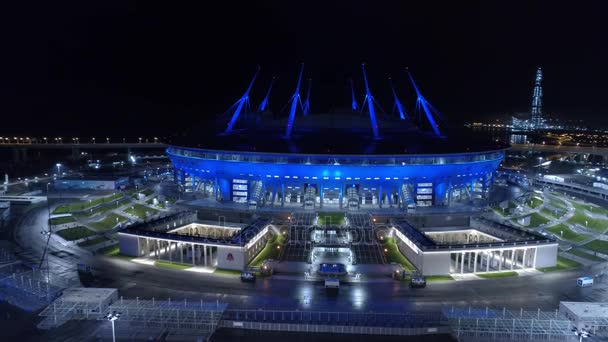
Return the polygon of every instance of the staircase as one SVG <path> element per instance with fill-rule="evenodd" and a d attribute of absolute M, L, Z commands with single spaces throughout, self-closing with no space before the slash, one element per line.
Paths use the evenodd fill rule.
<path fill-rule="evenodd" d="M 258 180 L 256 180 L 251 182 L 251 187 L 249 203 L 249 208 L 252 209 L 256 209 L 259 203 L 261 205 L 260 201 L 262 197 L 262 182 Z"/>
<path fill-rule="evenodd" d="M 416 201 L 415 196 L 413 192 L 413 186 L 410 184 L 403 184 L 402 187 L 401 196 L 401 200 L 405 208 L 415 208 L 416 204 Z"/>
<path fill-rule="evenodd" d="M 359 209 L 359 195 L 356 187 L 348 187 L 346 191 L 348 208 L 347 209 L 347 210 L 352 211 L 358 211 Z"/>
<path fill-rule="evenodd" d="M 316 194 L 316 188 L 312 186 L 307 186 L 305 190 L 304 199 L 304 208 L 307 209 L 314 210 L 315 206 Z"/>

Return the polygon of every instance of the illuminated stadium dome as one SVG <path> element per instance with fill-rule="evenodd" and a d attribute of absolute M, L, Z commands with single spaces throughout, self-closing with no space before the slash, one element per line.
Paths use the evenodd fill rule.
<path fill-rule="evenodd" d="M 358 210 L 367 209 L 392 209 L 410 210 L 420 207 L 446 207 L 459 204 L 474 205 L 485 204 L 492 182 L 493 175 L 503 158 L 504 145 L 478 137 L 449 130 L 447 125 L 443 126 L 440 114 L 422 95 L 410 75 L 417 96 L 416 113 L 408 116 L 393 89 L 397 116 L 379 115 L 363 69 L 365 84 L 365 96 L 360 111 L 353 88 L 352 112 L 315 114 L 309 112 L 310 91 L 303 102 L 300 98 L 300 87 L 302 71 L 289 105 L 289 112 L 281 118 L 275 118 L 263 111 L 245 113 L 254 79 L 245 93 L 232 107 L 217 133 L 198 134 L 176 142 L 166 150 L 174 166 L 176 180 L 181 186 L 182 191 L 232 206 L 236 203 L 248 208 L 269 207 Z M 268 101 L 269 91 L 261 104 Z"/>

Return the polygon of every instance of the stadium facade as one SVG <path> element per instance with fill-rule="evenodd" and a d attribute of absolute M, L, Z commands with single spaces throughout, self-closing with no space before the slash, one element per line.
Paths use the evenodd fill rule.
<path fill-rule="evenodd" d="M 443 207 L 461 203 L 485 203 L 493 181 L 493 174 L 503 159 L 505 146 L 499 143 L 475 138 L 470 131 L 464 134 L 451 131 L 439 112 L 425 98 L 409 73 L 409 77 L 416 95 L 416 110 L 408 114 L 399 100 L 392 79 L 390 84 L 398 115 L 377 115 L 381 110 L 371 92 L 364 66 L 365 96 L 359 110 L 316 114 L 310 113 L 309 91 L 306 97 L 306 105 L 299 115 L 300 91 L 303 69 L 302 64 L 294 94 L 288 103 L 289 113 L 281 117 L 280 113 L 259 112 L 245 113 L 249 103 L 251 88 L 258 77 L 259 69 L 245 93 L 233 106 L 216 134 L 208 127 L 193 132 L 190 140 L 175 141 L 166 151 L 174 166 L 174 177 L 183 192 L 198 194 L 222 203 L 240 203 L 251 208 L 266 206 L 311 209 L 330 208 L 354 210 L 364 209 L 399 208 L 405 210 L 432 206 Z M 262 103 L 268 103 L 269 89 Z M 352 87 L 353 103 L 357 101 Z"/>

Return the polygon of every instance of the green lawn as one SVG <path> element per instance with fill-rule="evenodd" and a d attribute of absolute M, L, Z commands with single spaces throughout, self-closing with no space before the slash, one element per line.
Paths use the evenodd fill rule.
<path fill-rule="evenodd" d="M 477 274 L 477 276 L 483 278 L 488 279 L 501 278 L 517 276 L 518 274 L 517 272 L 513 271 L 506 271 L 502 272 L 497 272 L 489 273 Z"/>
<path fill-rule="evenodd" d="M 134 257 L 126 255 L 120 253 L 120 249 L 118 245 L 112 245 L 98 250 L 97 253 L 99 253 L 110 257 L 122 259 L 128 261 L 130 261 L 136 257 Z"/>
<path fill-rule="evenodd" d="M 561 223 L 555 226 L 545 229 L 554 234 L 558 237 L 561 237 L 566 240 L 573 242 L 579 242 L 583 241 L 589 237 L 589 235 L 579 234 L 572 230 L 567 226 Z M 563 236 L 562 234 L 563 231 Z"/>
<path fill-rule="evenodd" d="M 574 224 L 578 224 L 588 229 L 593 230 L 598 232 L 602 232 L 608 228 L 608 220 L 596 219 L 590 217 L 582 213 L 581 211 L 577 210 L 573 217 L 568 220 L 569 223 Z"/>
<path fill-rule="evenodd" d="M 537 213 L 531 213 L 533 214 L 522 216 L 525 217 L 530 216 L 530 223 L 527 227 L 537 227 L 542 224 L 544 224 L 550 222 L 550 220 L 541 215 Z M 512 221 L 517 222 L 519 218 L 515 219 L 512 219 Z"/>
<path fill-rule="evenodd" d="M 608 241 L 598 240 L 594 240 L 590 242 L 583 245 L 582 247 L 587 249 L 605 254 L 608 254 Z"/>
<path fill-rule="evenodd" d="M 69 223 L 74 222 L 77 220 L 72 216 L 63 216 L 61 217 L 56 217 L 49 220 L 51 225 L 57 225 Z"/>
<path fill-rule="evenodd" d="M 539 206 L 543 204 L 543 200 L 541 198 L 537 197 L 532 197 L 530 201 L 527 203 L 530 207 L 534 209 L 539 207 Z"/>
<path fill-rule="evenodd" d="M 91 227 L 92 226 L 98 230 L 102 231 L 109 230 L 115 227 L 119 222 L 123 222 L 127 220 L 127 218 L 123 216 L 113 213 L 111 213 L 108 215 L 103 219 L 99 221 L 91 223 Z"/>
<path fill-rule="evenodd" d="M 86 240 L 77 244 L 81 247 L 86 247 L 98 244 L 109 240 L 108 238 L 101 236 L 95 238 Z"/>
<path fill-rule="evenodd" d="M 159 211 L 158 210 L 136 203 L 124 210 L 124 212 L 134 215 L 142 219 L 146 219 L 147 217 L 146 212 L 149 212 L 151 216 L 155 214 Z"/>
<path fill-rule="evenodd" d="M 438 275 L 434 276 L 429 276 L 425 277 L 427 283 L 440 282 L 446 281 L 450 281 L 454 280 L 452 276 L 448 275 Z"/>
<path fill-rule="evenodd" d="M 542 272 L 551 272 L 565 270 L 579 267 L 582 265 L 578 263 L 569 259 L 558 256 L 556 266 L 550 267 L 540 268 L 538 269 Z"/>
<path fill-rule="evenodd" d="M 56 232 L 57 235 L 68 241 L 72 241 L 77 240 L 91 236 L 95 235 L 97 233 L 85 227 L 81 226 L 71 228 L 65 229 Z"/>
<path fill-rule="evenodd" d="M 544 214 L 557 219 L 558 218 L 562 217 L 565 213 L 566 215 L 566 211 L 561 209 L 555 210 L 550 209 L 547 207 L 545 207 L 540 211 Z"/>
<path fill-rule="evenodd" d="M 565 210 L 567 209 L 567 207 L 565 203 L 563 201 L 559 200 L 551 200 L 549 203 L 551 206 Z"/>
<path fill-rule="evenodd" d="M 415 266 L 400 252 L 395 242 L 394 238 L 385 238 L 381 248 L 386 251 L 385 253 L 388 263 L 394 262 L 402 265 L 404 269 L 408 271 L 412 271 L 416 270 Z"/>
<path fill-rule="evenodd" d="M 186 264 L 174 262 L 174 263 L 169 262 L 165 261 L 155 261 L 154 265 L 160 267 L 182 270 L 194 267 L 190 264 Z"/>
<path fill-rule="evenodd" d="M 345 220 L 345 218 L 344 213 L 324 212 L 320 212 L 318 215 L 318 225 L 320 226 L 333 225 L 343 225 Z"/>
<path fill-rule="evenodd" d="M 578 204 L 580 203 L 572 202 L 573 206 L 578 210 L 582 211 L 584 210 L 588 211 L 592 213 L 608 216 L 608 209 L 594 205 L 595 204 Z"/>
<path fill-rule="evenodd" d="M 283 246 L 285 238 L 285 236 L 281 234 L 277 234 L 272 236 L 267 242 L 265 247 L 260 252 L 249 264 L 250 267 L 260 267 L 266 259 L 278 259 L 280 252 L 280 248 L 276 248 L 279 246 Z"/>
<path fill-rule="evenodd" d="M 113 195 L 107 196 L 94 199 L 94 200 L 72 203 L 61 205 L 52 212 L 55 214 L 59 214 L 68 213 L 76 211 L 81 211 L 98 205 L 104 203 L 110 202 L 120 198 L 124 195 L 121 193 L 116 193 Z"/>
<path fill-rule="evenodd" d="M 149 189 L 145 189 L 139 192 L 143 194 L 146 196 L 146 197 L 151 195 L 155 192 L 153 190 Z"/>
<path fill-rule="evenodd" d="M 165 203 L 162 201 L 158 200 L 157 203 L 159 204 L 155 205 L 160 208 L 165 208 Z M 146 199 L 146 203 L 150 205 L 154 205 L 154 200 L 156 197 L 152 198 L 151 198 L 147 200 Z"/>
<path fill-rule="evenodd" d="M 222 269 L 216 268 L 213 274 L 225 275 L 236 276 L 240 276 L 242 272 L 237 270 Z"/>
<path fill-rule="evenodd" d="M 85 212 L 76 214 L 76 216 L 81 217 L 90 217 L 100 213 L 104 213 L 118 208 L 129 203 L 129 199 L 124 199 L 109 205 L 90 210 L 86 211 Z"/>
<path fill-rule="evenodd" d="M 587 260 L 601 262 L 605 261 L 606 260 L 597 256 L 583 251 L 578 249 L 571 249 L 567 251 L 567 253 L 587 259 Z"/>

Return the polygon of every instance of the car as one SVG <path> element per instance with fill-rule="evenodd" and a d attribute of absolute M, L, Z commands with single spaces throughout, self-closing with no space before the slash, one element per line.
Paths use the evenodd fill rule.
<path fill-rule="evenodd" d="M 410 281 L 410 287 L 415 288 L 421 288 L 426 287 L 426 281 L 425 277 L 421 276 L 412 276 L 411 280 Z"/>
<path fill-rule="evenodd" d="M 242 282 L 255 282 L 256 278 L 256 276 L 253 272 L 245 271 L 241 273 L 240 278 Z"/>
<path fill-rule="evenodd" d="M 327 293 L 332 294 L 337 294 L 339 290 L 340 286 L 340 282 L 339 279 L 335 278 L 326 278 L 324 282 L 324 285 Z"/>

